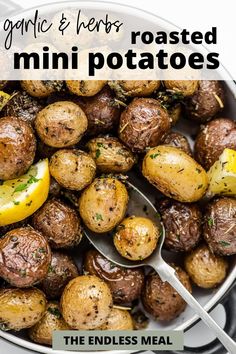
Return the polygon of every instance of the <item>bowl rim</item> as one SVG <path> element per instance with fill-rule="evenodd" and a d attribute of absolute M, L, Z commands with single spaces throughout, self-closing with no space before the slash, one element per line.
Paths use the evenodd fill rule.
<path fill-rule="evenodd" d="M 73 1 L 60 1 L 56 3 L 50 3 L 37 6 L 24 10 L 18 10 L 16 14 L 10 17 L 13 18 L 17 18 L 17 16 L 28 13 L 35 9 L 39 8 L 41 9 L 51 7 L 49 8 L 58 7 L 60 5 L 66 4 L 67 7 L 71 5 L 79 5 L 81 9 L 87 9 L 96 8 L 106 10 L 108 5 L 110 10 L 115 10 L 122 13 L 124 11 L 133 15 L 144 17 L 148 20 L 154 21 L 154 22 L 158 20 L 161 26 L 165 28 L 168 24 L 168 30 L 170 26 L 174 29 L 179 27 L 161 17 L 145 10 L 137 8 L 134 6 L 121 4 L 114 2 L 101 1 L 97 2 L 88 0 L 89 1 Z M 5 332 L 0 330 L 0 337 L 12 343 L 27 349 L 41 353 L 50 354 L 67 354 L 69 353 L 74 354 L 95 353 L 95 351 L 76 351 L 54 350 L 52 348 L 37 344 L 25 339 L 20 338 L 11 333 Z M 205 304 L 204 309 L 208 311 L 212 310 L 219 302 L 222 298 L 233 285 L 234 281 L 236 278 L 236 255 L 235 257 L 234 264 L 227 278 L 220 288 L 216 292 L 212 298 Z M 181 325 L 177 326 L 174 330 L 181 330 L 186 331 L 200 320 L 198 315 L 195 315 Z M 236 104 L 236 83 L 233 81 L 224 81 L 233 95 L 235 100 L 235 106 Z M 122 354 L 131 353 L 127 350 L 113 350 L 109 351 L 99 351 L 99 354 L 107 354 L 109 353 Z M 133 353 L 138 351 L 134 350 Z M 206 49 L 203 45 L 202 47 Z"/>

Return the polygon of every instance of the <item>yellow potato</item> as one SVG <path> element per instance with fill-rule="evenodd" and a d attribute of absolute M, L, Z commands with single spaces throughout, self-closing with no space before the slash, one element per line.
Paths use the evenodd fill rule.
<path fill-rule="evenodd" d="M 101 327 L 97 328 L 99 330 L 133 330 L 133 323 L 132 318 L 129 312 L 129 311 L 113 307 L 106 321 Z"/>
<path fill-rule="evenodd" d="M 69 330 L 71 329 L 65 321 L 62 316 L 60 312 L 59 305 L 57 302 L 49 302 L 47 306 L 47 309 L 40 321 L 36 323 L 33 327 L 30 328 L 28 333 L 30 338 L 35 342 L 41 344 L 52 345 L 52 335 L 54 330 Z"/>
<path fill-rule="evenodd" d="M 83 192 L 79 200 L 79 212 L 82 219 L 86 226 L 91 230 L 95 232 L 100 233 L 106 232 L 112 230 L 115 226 L 119 224 L 124 217 L 126 210 L 128 202 L 128 193 L 126 189 L 125 185 L 115 178 L 104 177 L 106 178 L 96 178 L 91 185 L 86 188 Z"/>
<path fill-rule="evenodd" d="M 61 298 L 61 304 L 60 302 L 63 317 L 70 326 L 75 329 L 85 330 L 94 329 L 101 326 L 107 320 L 113 304 L 111 292 L 109 287 L 106 283 L 96 276 L 88 275 L 83 276 L 79 276 L 70 281 L 65 288 Z"/>
<path fill-rule="evenodd" d="M 114 236 L 114 244 L 117 250 L 123 257 L 134 261 L 137 260 L 141 260 L 146 258 L 152 254 L 156 247 L 159 236 L 159 231 L 157 227 L 153 222 L 153 221 L 145 217 L 132 216 L 123 220 L 121 224 L 117 228 L 117 230 Z"/>
<path fill-rule="evenodd" d="M 81 96 L 93 96 L 96 94 L 106 85 L 107 81 L 103 80 L 68 80 L 67 79 L 66 84 L 70 92 L 76 95 Z"/>
<path fill-rule="evenodd" d="M 41 319 L 46 309 L 46 299 L 44 294 L 39 290 L 35 288 L 21 289 L 12 288 L 10 289 L 0 289 L 0 328 L 4 330 L 12 330 L 12 329 L 17 331 L 22 329 L 31 327 Z"/>
<path fill-rule="evenodd" d="M 197 80 L 165 80 L 164 83 L 165 87 L 170 90 L 175 91 L 173 92 L 179 93 L 184 96 L 184 97 L 193 95 L 196 91 L 197 90 L 199 85 L 199 81 Z"/>
<path fill-rule="evenodd" d="M 125 173 L 130 170 L 133 166 L 135 162 L 135 158 L 131 151 L 116 138 L 114 137 L 97 137 L 90 140 L 89 141 L 86 146 L 90 155 L 95 161 L 98 168 L 100 172 L 107 173 Z"/>
<path fill-rule="evenodd" d="M 145 156 L 142 167 L 142 173 L 148 180 L 152 184 L 165 195 L 182 202 L 193 202 L 202 198 L 207 190 L 208 184 L 208 177 L 205 170 L 192 158 L 184 152 L 177 148 L 169 146 L 160 145 L 149 150 Z"/>
<path fill-rule="evenodd" d="M 113 81 L 109 82 L 110 87 L 115 90 L 117 97 L 124 98 L 127 96 L 134 97 L 145 97 L 150 95 L 156 90 L 160 87 L 160 81 L 154 80 L 116 80 L 118 81 Z"/>
<path fill-rule="evenodd" d="M 194 283 L 200 287 L 205 288 L 212 288 L 216 286 L 222 282 L 226 276 L 227 268 L 228 268 L 228 264 L 227 260 L 222 257 L 213 254 L 210 250 L 206 245 L 201 245 L 186 256 L 185 261 L 185 268 L 190 277 Z"/>

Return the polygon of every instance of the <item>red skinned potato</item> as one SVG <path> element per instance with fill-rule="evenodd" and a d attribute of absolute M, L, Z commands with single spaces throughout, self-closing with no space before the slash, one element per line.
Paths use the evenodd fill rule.
<path fill-rule="evenodd" d="M 236 150 L 236 122 L 233 120 L 225 118 L 217 118 L 203 126 L 198 135 L 195 142 L 194 151 L 196 160 L 206 169 L 210 169 L 210 168 L 223 152 L 225 148 Z"/>
<path fill-rule="evenodd" d="M 153 272 L 149 274 L 146 278 L 146 282 L 142 294 L 142 302 L 146 311 L 151 315 L 158 320 L 163 321 L 168 321 L 172 320 L 178 316 L 179 314 L 183 312 L 186 306 L 186 303 L 173 287 L 167 282 L 163 282 L 160 278 L 158 274 Z M 187 273 L 179 267 L 175 266 L 176 273 L 179 279 L 189 292 L 193 292 L 191 286 Z"/>
<path fill-rule="evenodd" d="M 0 239 L 0 276 L 13 286 L 20 287 L 28 287 L 38 283 L 46 276 L 51 259 L 51 252 L 46 238 L 39 232 L 28 226 L 12 230 L 6 233 L 4 237 Z"/>
<path fill-rule="evenodd" d="M 104 280 L 109 286 L 111 290 L 114 302 L 118 304 L 122 304 L 129 303 L 135 300 L 140 296 L 141 292 L 144 282 L 144 273 L 142 268 L 136 268 L 132 269 L 126 268 L 121 267 L 114 264 L 95 250 L 89 250 L 86 254 L 84 262 L 84 270 L 91 275 L 95 275 Z"/>
<path fill-rule="evenodd" d="M 17 117 L 8 116 L 0 119 L 0 167 L 0 180 L 4 180 L 13 179 L 24 174 L 32 164 L 35 156 L 36 146 L 36 140 L 33 131 L 31 127 L 28 123 Z"/>
<path fill-rule="evenodd" d="M 132 152 L 140 153 L 145 152 L 146 148 L 155 146 L 159 144 L 163 138 L 170 128 L 170 118 L 166 110 L 162 108 L 160 104 L 157 100 L 150 98 L 135 98 L 127 107 L 121 114 L 119 130 L 119 136 L 122 141 L 130 148 Z"/>
<path fill-rule="evenodd" d="M 211 81 L 203 80 L 199 82 L 199 87 L 197 91 L 186 101 L 186 108 L 187 116 L 191 119 L 197 122 L 201 123 L 209 121 L 211 119 L 224 108 L 224 104 L 225 100 L 223 87 L 221 82 L 212 80 Z"/>

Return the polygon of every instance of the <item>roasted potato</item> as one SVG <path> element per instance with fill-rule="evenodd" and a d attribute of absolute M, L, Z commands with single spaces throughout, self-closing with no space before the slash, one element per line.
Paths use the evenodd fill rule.
<path fill-rule="evenodd" d="M 79 244 L 82 238 L 82 232 L 80 220 L 75 210 L 71 207 L 67 205 L 59 199 L 54 198 L 49 200 L 33 215 L 32 220 L 32 224 L 34 228 L 40 231 L 48 240 L 52 248 L 65 248 L 72 247 Z"/>
<path fill-rule="evenodd" d="M 87 129 L 88 123 L 87 118 L 85 114 L 81 108 L 76 104 L 72 102 L 68 101 L 60 101 L 51 104 L 42 109 L 36 116 L 35 125 L 36 130 L 40 138 L 45 144 L 50 146 L 59 148 L 68 147 L 78 143 Z"/>
<path fill-rule="evenodd" d="M 36 146 L 36 140 L 32 129 L 30 125 L 26 122 L 19 118 L 15 117 L 8 116 L 0 119 L 0 167 L 0 180 L 6 180 L 15 178 L 22 175 L 26 172 L 33 162 L 35 156 Z"/>
<path fill-rule="evenodd" d="M 125 146 L 115 137 L 99 137 L 89 140 L 86 146 L 91 157 L 95 160 L 97 168 L 100 172 L 107 173 L 125 173 L 129 171 L 133 166 L 135 162 L 135 158 L 131 151 Z"/>
<path fill-rule="evenodd" d="M 150 256 L 156 248 L 158 239 L 160 235 L 160 231 L 153 221 L 145 217 L 131 216 L 124 219 L 121 224 L 118 225 L 117 230 L 114 236 L 114 244 L 117 250 L 123 257 L 133 261 L 138 260 L 142 260 Z"/>
<path fill-rule="evenodd" d="M 143 161 L 142 170 L 143 175 L 147 178 L 147 180 L 163 193 L 165 195 L 182 202 L 194 202 L 202 198 L 206 191 L 208 186 L 208 178 L 204 169 L 193 159 L 183 151 L 178 148 L 170 146 L 161 145 L 149 150 L 145 156 Z"/>
<path fill-rule="evenodd" d="M 75 329 L 85 330 L 94 329 L 104 324 L 110 313 L 113 304 L 111 292 L 109 286 L 98 277 L 89 275 L 84 275 L 73 279 L 66 286 L 62 295 L 60 304 L 63 317 L 69 326 Z"/>
<path fill-rule="evenodd" d="M 143 97 L 148 96 L 150 95 L 160 87 L 160 81 L 150 80 L 122 80 L 118 80 L 116 81 L 111 81 L 110 80 L 109 85 L 115 92 L 117 97 L 121 99 L 125 99 L 127 96 L 132 97 Z"/>
<path fill-rule="evenodd" d="M 199 81 L 197 80 L 165 80 L 163 82 L 166 88 L 167 89 L 180 94 L 184 97 L 191 96 L 197 91 L 199 85 Z"/>
<path fill-rule="evenodd" d="M 109 231 L 119 224 L 124 217 L 126 210 L 128 202 L 128 194 L 124 184 L 115 178 L 106 177 L 104 178 L 96 178 L 90 186 L 83 191 L 79 200 L 79 212 L 83 221 L 88 228 L 94 232 L 101 233 Z"/>
<path fill-rule="evenodd" d="M 24 91 L 18 91 L 12 95 L 10 99 L 1 111 L 2 115 L 7 116 L 13 116 L 21 118 L 21 119 L 26 121 L 33 125 L 34 125 L 34 121 L 38 112 L 43 109 L 43 103 L 39 100 L 29 95 Z"/>
<path fill-rule="evenodd" d="M 113 307 L 106 321 L 101 327 L 97 328 L 97 330 L 133 330 L 133 323 L 132 318 L 129 312 L 129 311 L 126 310 Z"/>
<path fill-rule="evenodd" d="M 69 281 L 79 275 L 78 269 L 73 259 L 68 255 L 62 252 L 56 251 L 52 251 L 52 257 L 51 262 L 48 268 L 48 272 L 46 276 L 40 284 L 40 287 L 49 299 L 55 299 L 60 297 L 62 293 L 64 288 Z"/>
<path fill-rule="evenodd" d="M 99 134 L 105 134 L 110 132 L 115 131 L 119 124 L 120 112 L 121 110 L 119 104 L 115 101 L 115 97 L 114 93 L 110 90 L 109 86 L 105 86 L 102 90 L 95 95 L 91 97 L 77 97 L 75 100 L 73 97 L 73 101 L 78 104 L 82 108 L 86 115 L 88 120 L 88 128 L 86 134 L 91 136 L 95 136 Z"/>
<path fill-rule="evenodd" d="M 67 87 L 71 93 L 72 93 L 79 96 L 93 96 L 96 94 L 106 85 L 107 81 L 103 80 L 67 80 L 66 83 Z"/>
<path fill-rule="evenodd" d="M 167 282 L 162 281 L 157 273 L 152 272 L 146 277 L 146 281 L 145 286 L 142 293 L 142 302 L 145 309 L 148 313 L 159 321 L 168 321 L 172 320 L 177 317 L 180 313 L 184 311 L 186 304 L 182 297 L 178 294 L 176 290 Z M 192 291 L 191 286 L 188 275 L 179 266 L 174 266 L 177 275 L 179 279 L 186 288 L 190 293 Z"/>
<path fill-rule="evenodd" d="M 29 287 L 41 281 L 46 276 L 51 259 L 51 252 L 46 238 L 39 232 L 28 226 L 29 227 L 23 227 L 9 231 L 0 240 L 0 276 L 12 285 L 18 287 Z"/>
<path fill-rule="evenodd" d="M 190 145 L 187 138 L 182 134 L 181 133 L 172 131 L 167 134 L 162 142 L 163 145 L 166 145 L 176 147 L 180 149 L 186 153 L 190 156 L 192 156 L 192 153 Z"/>
<path fill-rule="evenodd" d="M 111 290 L 114 302 L 118 304 L 122 304 L 129 303 L 135 300 L 140 296 L 142 288 L 144 283 L 144 273 L 143 268 L 133 268 L 135 269 L 124 268 L 116 265 L 111 262 L 97 251 L 95 250 L 90 250 L 86 253 L 83 267 L 86 273 L 97 276 L 106 282 L 109 286 Z"/>
<path fill-rule="evenodd" d="M 203 234 L 204 238 L 208 245 L 210 249 L 214 254 L 223 255 L 231 255 L 236 254 L 236 199 L 227 197 L 219 197 L 209 202 L 206 208 L 205 212 L 203 230 Z"/>
<path fill-rule="evenodd" d="M 37 323 L 42 317 L 46 309 L 46 299 L 44 294 L 39 290 L 35 288 L 21 289 L 14 289 L 0 289 L 0 326 L 1 330 L 12 330 L 19 331 L 19 330 L 31 327 Z"/>
<path fill-rule="evenodd" d="M 198 135 L 195 141 L 194 151 L 196 160 L 207 170 L 210 168 L 223 152 L 225 148 L 228 148 L 236 150 L 236 121 L 224 118 L 217 118 L 203 126 Z"/>
<path fill-rule="evenodd" d="M 90 155 L 80 150 L 76 149 L 61 149 L 54 153 L 51 158 L 49 167 L 51 174 L 60 185 L 65 188 L 72 190 L 81 190 L 90 184 L 93 180 L 95 176 L 96 168 L 95 162 Z"/>
<path fill-rule="evenodd" d="M 212 80 L 212 81 L 203 80 L 199 82 L 199 86 L 198 90 L 194 94 L 194 95 L 188 99 L 185 106 L 187 115 L 189 118 L 194 120 L 197 122 L 202 123 L 207 121 L 211 119 L 224 108 L 225 99 L 224 94 L 224 90 L 220 81 L 216 81 Z"/>
<path fill-rule="evenodd" d="M 130 148 L 132 152 L 136 152 L 138 153 L 145 152 L 146 148 L 155 146 L 159 144 L 166 134 L 170 128 L 170 118 L 166 110 L 161 106 L 157 100 L 150 98 L 135 98 L 127 107 L 122 113 L 120 119 L 119 131 L 118 133 L 121 140 Z"/>
<path fill-rule="evenodd" d="M 63 81 L 55 80 L 50 80 L 52 81 L 46 80 L 42 81 L 38 80 L 23 80 L 22 82 L 21 80 L 21 85 L 22 89 L 26 91 L 30 96 L 41 98 L 47 97 L 54 92 L 57 92 L 61 90 L 63 86 Z"/>
<path fill-rule="evenodd" d="M 212 288 L 218 285 L 223 281 L 226 276 L 226 272 L 228 267 L 228 262 L 223 258 L 219 256 L 213 254 L 206 245 L 201 245 L 194 250 L 190 253 L 186 255 L 185 262 L 185 268 L 191 279 L 194 283 L 200 287 L 205 288 Z"/>
<path fill-rule="evenodd" d="M 60 311 L 59 304 L 56 302 L 48 302 L 46 310 L 42 318 L 33 326 L 28 330 L 28 333 L 31 340 L 37 343 L 48 345 L 52 345 L 52 341 L 53 331 L 58 330 L 69 330 L 71 329 L 67 323 L 65 321 L 62 316 Z"/>
<path fill-rule="evenodd" d="M 178 202 L 171 199 L 165 199 L 157 204 L 157 207 L 160 212 L 161 216 L 165 229 L 165 239 L 164 244 L 166 248 L 172 251 L 179 252 L 187 252 L 194 248 L 198 243 L 200 239 L 202 230 L 201 226 L 202 222 L 202 214 L 197 204 L 183 203 Z"/>

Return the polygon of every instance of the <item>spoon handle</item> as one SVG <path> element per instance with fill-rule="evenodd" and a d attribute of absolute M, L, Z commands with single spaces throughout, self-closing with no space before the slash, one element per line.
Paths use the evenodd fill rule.
<path fill-rule="evenodd" d="M 175 274 L 175 270 L 164 261 L 156 265 L 152 264 L 153 267 L 159 275 L 163 281 L 167 281 L 181 296 L 186 302 L 202 320 L 215 334 L 216 336 L 221 342 L 230 354 L 236 354 L 236 344 L 233 340 L 212 318 L 203 308 L 189 292 L 180 281 Z"/>

